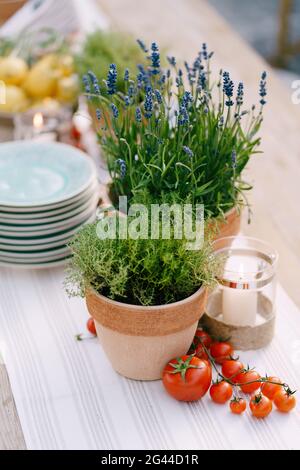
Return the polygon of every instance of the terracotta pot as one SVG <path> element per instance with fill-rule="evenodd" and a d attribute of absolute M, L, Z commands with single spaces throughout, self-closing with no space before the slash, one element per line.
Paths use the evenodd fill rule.
<path fill-rule="evenodd" d="M 214 219 L 207 224 L 206 231 L 207 233 L 212 231 L 214 232 L 213 239 L 214 240 L 230 236 L 236 236 L 240 232 L 241 222 L 241 212 L 242 211 L 235 207 L 228 211 L 225 215 L 225 220 L 219 219 Z"/>
<path fill-rule="evenodd" d="M 111 300 L 99 294 L 90 287 L 86 293 L 86 301 L 89 312 L 94 319 L 98 337 L 103 348 L 114 369 L 122 375 L 132 379 L 141 380 L 156 380 L 161 378 L 162 371 L 166 363 L 173 358 L 185 354 L 191 345 L 200 318 L 204 312 L 207 299 L 207 289 L 202 287 L 190 297 L 175 303 L 158 306 L 141 306 L 127 304 Z"/>
<path fill-rule="evenodd" d="M 26 0 L 0 0 L 0 23 L 4 22 L 8 19 L 22 7 L 26 2 Z"/>

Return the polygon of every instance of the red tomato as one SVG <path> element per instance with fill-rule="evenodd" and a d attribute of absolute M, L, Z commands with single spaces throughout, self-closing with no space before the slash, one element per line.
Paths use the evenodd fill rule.
<path fill-rule="evenodd" d="M 95 336 L 97 336 L 97 335 L 94 319 L 91 317 L 90 317 L 87 322 L 87 328 L 90 333 Z"/>
<path fill-rule="evenodd" d="M 209 388 L 212 378 L 212 373 L 211 368 L 207 362 L 193 356 L 185 355 L 179 358 L 173 359 L 165 366 L 162 378 L 164 386 L 170 395 L 176 399 L 182 401 L 194 401 L 199 399 L 205 395 Z"/>
<path fill-rule="evenodd" d="M 261 377 L 256 371 L 252 370 L 247 370 L 237 375 L 236 382 L 238 384 L 243 384 L 239 386 L 244 393 L 250 393 L 248 394 L 255 392 L 261 386 L 261 382 L 258 380 L 262 378 Z M 258 382 L 253 382 L 256 381 Z M 252 383 L 247 383 L 250 382 Z"/>
<path fill-rule="evenodd" d="M 232 359 L 234 360 L 227 360 L 223 362 L 222 367 L 222 372 L 223 376 L 229 379 L 233 382 L 235 383 L 237 381 L 237 377 L 240 372 L 244 369 L 244 366 L 240 361 Z"/>
<path fill-rule="evenodd" d="M 279 383 L 282 383 L 280 379 L 277 377 L 268 377 L 268 381 L 269 380 L 272 382 L 277 382 L 278 384 L 274 384 L 266 382 L 262 384 L 261 388 L 261 392 L 270 399 L 273 400 L 276 393 L 280 391 L 281 391 L 282 387 Z"/>
<path fill-rule="evenodd" d="M 246 409 L 246 402 L 244 399 L 235 397 L 230 403 L 230 408 L 233 414 L 243 414 Z"/>
<path fill-rule="evenodd" d="M 296 405 L 296 399 L 294 395 L 295 392 L 291 392 L 290 389 L 286 390 L 282 388 L 282 390 L 277 392 L 274 397 L 274 403 L 278 410 L 282 412 L 287 413 L 291 411 Z"/>
<path fill-rule="evenodd" d="M 233 392 L 232 387 L 230 384 L 224 381 L 222 381 L 212 385 L 210 389 L 210 395 L 212 399 L 215 403 L 222 404 L 226 403 L 231 397 Z"/>
<path fill-rule="evenodd" d="M 201 343 L 197 345 L 194 352 L 197 357 L 204 360 L 208 361 L 208 356 L 202 344 Z"/>
<path fill-rule="evenodd" d="M 210 353 L 214 360 L 219 364 L 223 364 L 224 361 L 230 359 L 234 352 L 232 347 L 229 343 L 225 342 L 216 342 L 212 344 L 210 348 Z"/>
<path fill-rule="evenodd" d="M 267 397 L 260 393 L 259 393 L 252 396 L 250 402 L 250 409 L 254 417 L 258 418 L 259 419 L 264 418 L 269 415 L 272 410 L 272 401 Z"/>
<path fill-rule="evenodd" d="M 212 343 L 212 339 L 210 335 L 206 332 L 204 330 L 198 329 L 197 330 L 195 334 L 194 341 L 196 347 L 199 343 L 202 344 L 207 348 L 209 348 Z"/>

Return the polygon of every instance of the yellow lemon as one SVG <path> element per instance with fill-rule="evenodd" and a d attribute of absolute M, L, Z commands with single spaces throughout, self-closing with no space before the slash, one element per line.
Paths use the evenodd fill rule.
<path fill-rule="evenodd" d="M 0 112 L 18 112 L 23 111 L 29 106 L 29 101 L 26 95 L 22 89 L 14 85 L 7 85 L 5 89 L 5 103 L 3 104 L 0 103 Z"/>
<path fill-rule="evenodd" d="M 52 69 L 59 67 L 59 56 L 53 53 L 52 53 L 44 55 L 42 58 L 40 58 L 35 64 L 35 66 L 40 66 L 54 68 Z"/>
<path fill-rule="evenodd" d="M 66 55 L 61 55 L 59 58 L 59 67 L 63 75 L 67 77 L 71 76 L 74 72 L 74 60 L 72 56 L 70 55 L 64 54 Z"/>
<path fill-rule="evenodd" d="M 28 69 L 26 62 L 22 59 L 17 57 L 7 56 L 9 57 L 2 58 L 0 62 L 0 80 L 2 80 L 8 85 L 18 85 L 22 83 L 27 75 Z"/>
<path fill-rule="evenodd" d="M 55 99 L 50 97 L 48 97 L 41 100 L 35 101 L 32 106 L 32 108 L 36 108 L 45 110 L 51 112 L 59 110 L 61 106 L 58 100 Z"/>
<path fill-rule="evenodd" d="M 48 96 L 52 96 L 55 92 L 57 84 L 57 80 L 59 77 L 59 73 L 52 67 L 51 63 L 42 59 L 42 60 L 36 63 L 30 70 L 24 83 L 24 88 L 27 93 L 32 97 L 38 99 L 44 98 Z"/>
<path fill-rule="evenodd" d="M 68 103 L 74 103 L 78 95 L 79 89 L 78 79 L 76 75 L 72 75 L 69 77 L 65 77 L 58 80 L 57 91 L 57 99 L 60 101 Z"/>

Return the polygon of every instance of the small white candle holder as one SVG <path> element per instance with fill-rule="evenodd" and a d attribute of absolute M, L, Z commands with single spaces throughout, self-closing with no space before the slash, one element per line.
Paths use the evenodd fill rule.
<path fill-rule="evenodd" d="M 276 273 L 278 255 L 276 251 L 265 242 L 252 238 L 239 236 L 222 238 L 214 242 L 215 255 L 220 258 L 221 268 L 218 280 L 218 286 L 209 296 L 206 312 L 201 321 L 211 334 L 217 337 L 228 338 L 234 347 L 241 350 L 257 349 L 266 346 L 272 339 L 274 335 L 275 317 Z"/>

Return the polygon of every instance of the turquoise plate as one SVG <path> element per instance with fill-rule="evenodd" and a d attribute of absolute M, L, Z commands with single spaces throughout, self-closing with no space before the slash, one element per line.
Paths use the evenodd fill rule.
<path fill-rule="evenodd" d="M 95 177 L 95 166 L 92 161 L 86 154 L 71 146 L 60 143 L 46 143 L 30 141 L 19 141 L 0 144 L 0 205 L 11 207 L 32 207 L 60 203 L 73 197 L 85 190 L 91 183 Z"/>

